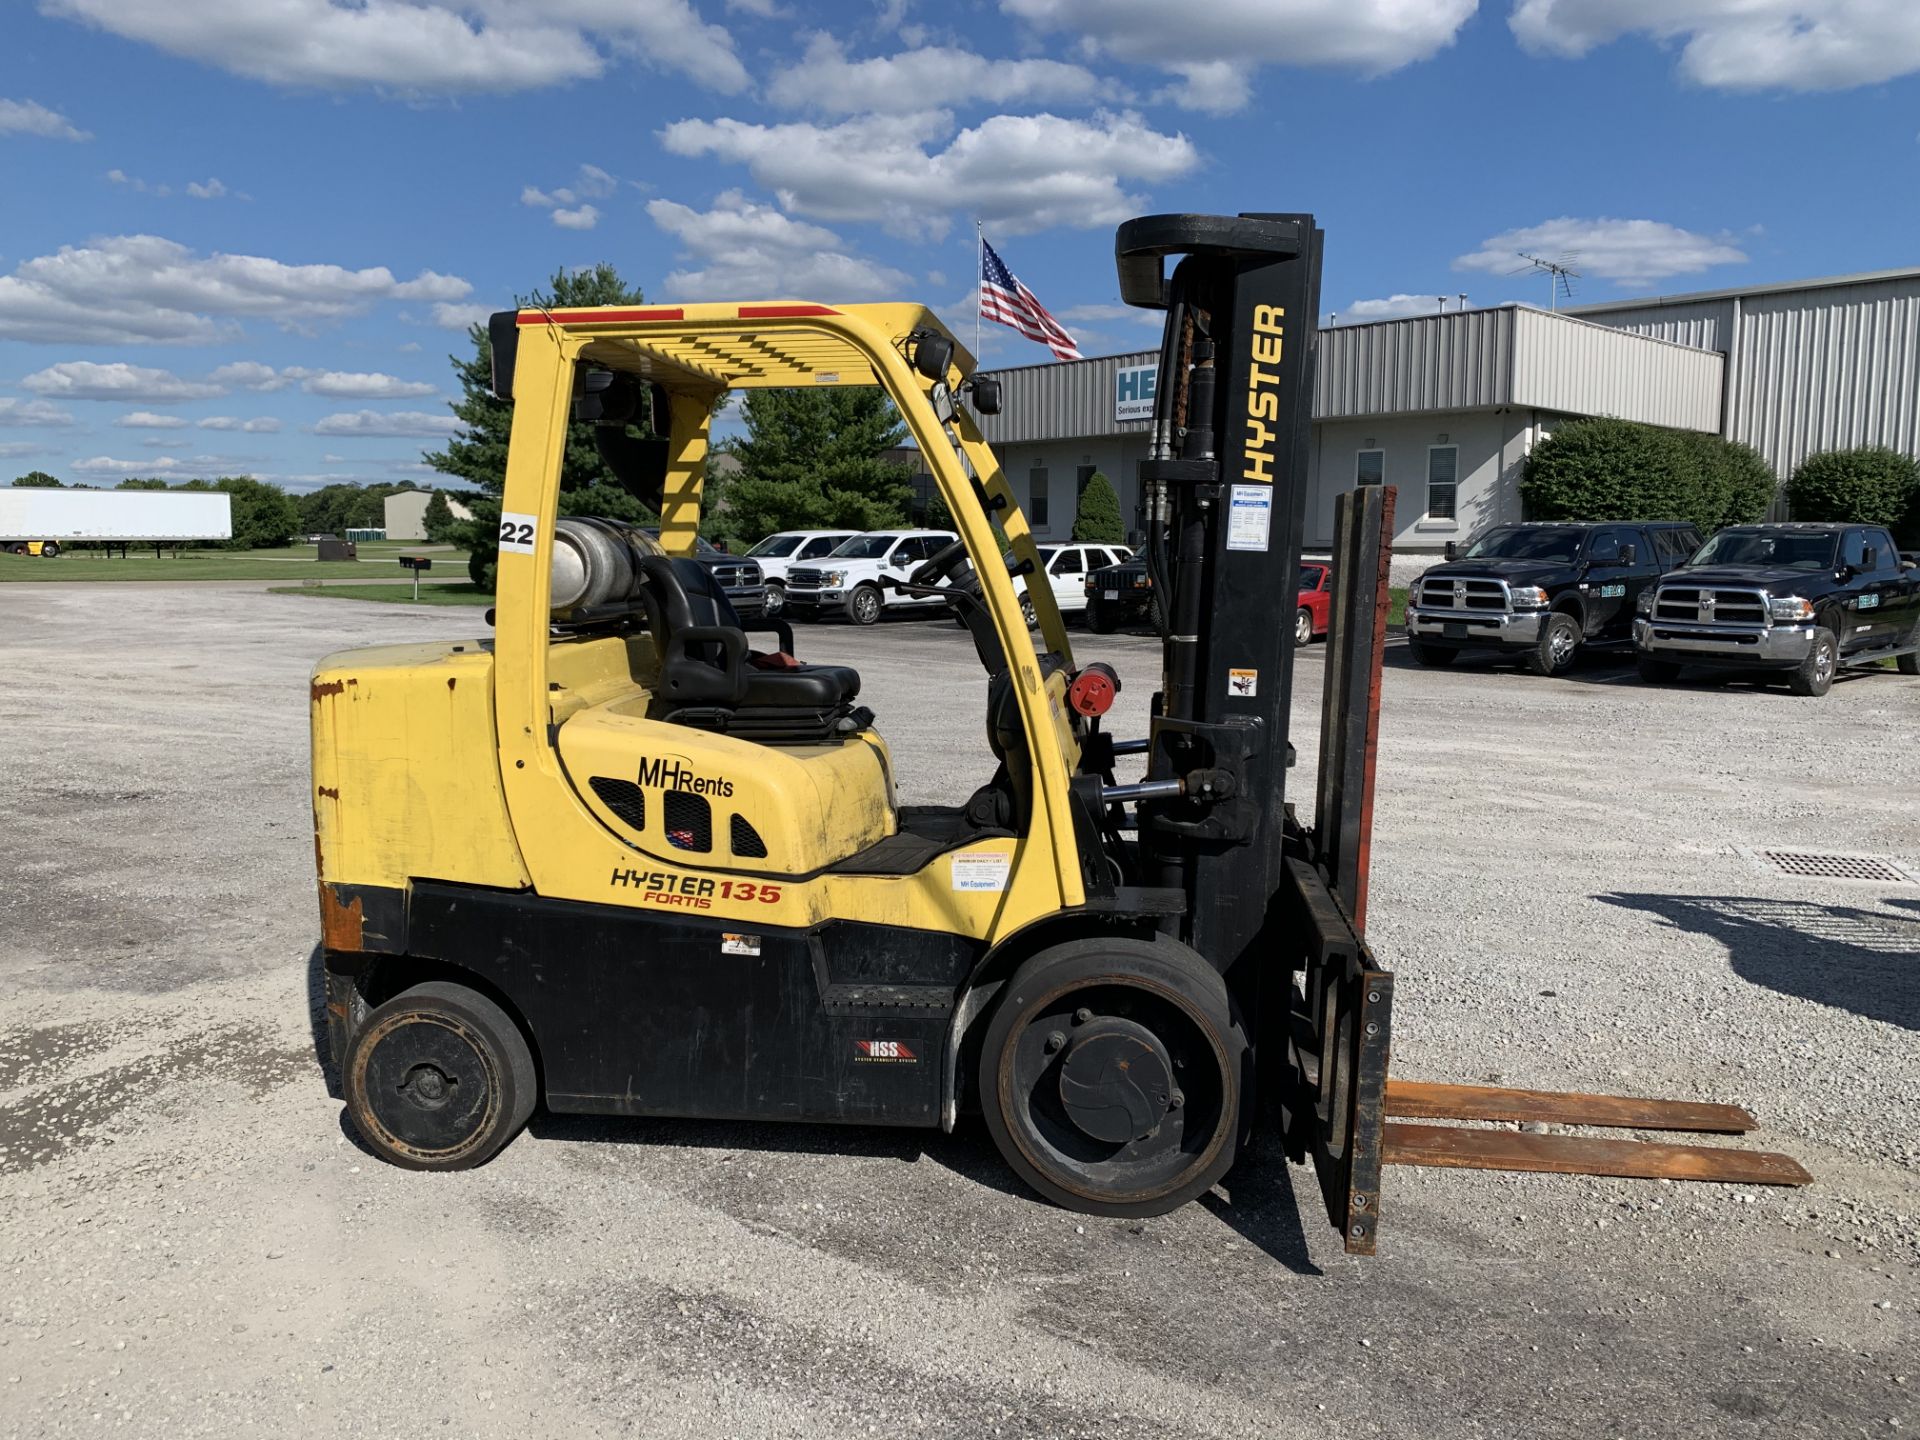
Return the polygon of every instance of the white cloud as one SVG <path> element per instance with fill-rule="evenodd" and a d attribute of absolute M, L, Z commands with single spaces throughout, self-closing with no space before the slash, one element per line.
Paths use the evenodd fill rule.
<path fill-rule="evenodd" d="M 391 300 L 456 301 L 472 291 L 467 281 L 427 270 L 403 282 L 383 265 L 355 270 L 328 264 L 291 265 L 265 257 L 217 253 L 202 256 L 173 241 L 150 235 L 107 237 L 25 261 L 10 276 L 0 277 L 0 338 L 73 343 L 122 344 L 130 342 L 203 343 L 231 336 L 240 317 L 268 319 L 284 327 L 299 327 L 361 313 L 376 302 Z"/>
<path fill-rule="evenodd" d="M 523 187 L 520 198 L 521 205 L 549 208 L 574 205 L 584 199 L 609 197 L 617 190 L 619 182 L 612 174 L 592 164 L 583 164 L 578 167 L 577 177 L 571 185 L 546 191 L 531 185 Z"/>
<path fill-rule="evenodd" d="M 364 409 L 327 415 L 312 427 L 313 433 L 321 435 L 368 438 L 379 437 L 442 438 L 456 432 L 461 423 L 450 416 L 417 411 L 406 411 L 383 413 Z"/>
<path fill-rule="evenodd" d="M 1097 303 L 1071 306 L 1057 312 L 1057 318 L 1067 322 L 1100 323 L 1118 321 L 1131 322 L 1157 330 L 1164 328 L 1165 312 L 1118 304 Z"/>
<path fill-rule="evenodd" d="M 1397 293 L 1387 297 L 1358 300 L 1338 312 L 1338 323 L 1348 324 L 1395 319 L 1440 313 L 1441 297 L 1433 295 Z M 1511 256 L 1513 263 L 1504 265 L 1503 269 L 1511 269 L 1520 262 Z M 1449 305 L 1458 304 L 1455 296 L 1447 296 L 1446 300 Z"/>
<path fill-rule="evenodd" d="M 210 177 L 206 182 L 189 182 L 184 189 L 190 197 L 198 199 L 213 199 L 223 197 L 229 193 L 224 183 L 217 178 Z"/>
<path fill-rule="evenodd" d="M 1878 83 L 1920 71 L 1920 5 L 1911 0 L 1516 0 L 1509 24 L 1523 47 L 1536 52 L 1575 58 L 1626 35 L 1641 34 L 1662 42 L 1682 41 L 1681 72 L 1699 84 L 1723 89 L 1831 90 Z"/>
<path fill-rule="evenodd" d="M 660 133 L 670 153 L 740 163 L 791 212 L 837 221 L 877 221 L 898 234 L 942 236 L 955 210 L 981 217 L 996 235 L 1029 232 L 1056 226 L 1103 227 L 1140 212 L 1145 198 L 1123 190 L 1123 181 L 1156 182 L 1182 175 L 1198 165 L 1199 155 L 1186 136 L 1160 134 L 1134 114 L 1099 114 L 1090 121 L 1040 115 L 998 115 L 954 135 L 951 115 L 936 112 L 906 117 L 865 116 L 828 126 L 799 123 L 759 125 L 731 119 L 678 121 Z M 944 149 L 929 148 L 952 135 Z"/>
<path fill-rule="evenodd" d="M 261 362 L 241 361 L 222 365 L 210 373 L 209 380 L 234 388 L 258 391 L 276 391 L 284 388 L 297 377 L 291 373 L 283 373 Z"/>
<path fill-rule="evenodd" d="M 273 417 L 254 417 L 245 419 L 228 416 L 211 416 L 196 421 L 197 428 L 216 431 L 254 433 L 278 433 L 282 427 L 281 421 Z"/>
<path fill-rule="evenodd" d="M 1162 97 L 1195 109 L 1223 112 L 1246 104 L 1251 74 L 1261 65 L 1332 67 L 1378 76 L 1431 57 L 1450 44 L 1477 9 L 1478 0 L 1208 0 L 1201 4 L 1171 5 L 1159 0 L 1000 0 L 1001 11 L 1046 31 L 1063 31 L 1077 37 L 1086 51 L 1158 68 L 1180 78 Z"/>
<path fill-rule="evenodd" d="M 331 398 L 370 399 L 418 398 L 435 394 L 438 387 L 431 383 L 407 381 L 398 377 L 378 372 L 326 372 L 303 372 L 301 388 L 308 393 Z"/>
<path fill-rule="evenodd" d="M 551 217 L 555 226 L 575 230 L 591 230 L 597 223 L 600 211 L 589 203 L 574 209 L 559 208 L 554 210 Z"/>
<path fill-rule="evenodd" d="M 171 187 L 165 184 L 151 184 L 143 179 L 128 175 L 123 169 L 115 168 L 106 172 L 105 178 L 114 185 L 126 187 L 137 193 L 165 197 L 171 194 Z"/>
<path fill-rule="evenodd" d="M 1487 239 L 1477 251 L 1456 258 L 1454 269 L 1506 274 L 1525 266 L 1518 253 L 1524 251 L 1555 261 L 1567 255 L 1582 276 L 1614 280 L 1627 287 L 1722 265 L 1746 262 L 1747 256 L 1725 236 L 1707 236 L 1658 221 L 1560 217 L 1538 225 L 1504 232 Z"/>
<path fill-rule="evenodd" d="M 75 424 L 72 414 L 44 400 L 21 400 L 9 397 L 0 397 L 0 427 L 21 428 L 63 428 Z"/>
<path fill-rule="evenodd" d="M 216 396 L 225 393 L 225 387 L 217 383 L 189 380 L 163 369 L 134 366 L 121 361 L 105 364 L 82 361 L 61 362 L 21 379 L 20 386 L 39 395 L 68 400 L 115 400 L 124 402 L 166 404 Z"/>
<path fill-rule="evenodd" d="M 186 438 L 174 438 L 159 436 L 142 437 L 141 444 L 145 447 L 159 449 L 179 449 L 190 448 L 193 441 Z"/>
<path fill-rule="evenodd" d="M 595 78 L 612 65 L 642 64 L 685 74 L 707 88 L 730 94 L 745 90 L 750 80 L 724 27 L 703 22 L 688 0 L 544 0 L 535 6 L 519 0 L 293 0 L 193 0 L 41 0 L 42 10 L 248 77 L 286 86 L 337 89 L 371 87 L 410 96 L 515 92 Z"/>
<path fill-rule="evenodd" d="M 0 135 L 22 134 L 69 141 L 84 141 L 92 138 L 91 134 L 78 128 L 65 116 L 31 100 L 22 101 L 0 98 Z"/>
<path fill-rule="evenodd" d="M 491 307 L 480 304 L 458 304 L 439 302 L 431 307 L 431 322 L 439 328 L 464 331 L 476 323 L 484 324 L 492 312 Z"/>
<path fill-rule="evenodd" d="M 37 441 L 12 441 L 8 442 L 0 442 L 0 458 L 14 458 L 29 455 L 46 453 L 46 447 Z"/>
<path fill-rule="evenodd" d="M 146 411 L 135 411 L 122 416 L 112 423 L 118 428 L 177 429 L 186 428 L 190 422 L 182 417 Z"/>
<path fill-rule="evenodd" d="M 74 461 L 70 469 L 89 475 L 119 475 L 123 477 L 146 475 L 165 475 L 186 478 L 229 475 L 246 468 L 249 456 L 198 455 L 192 457 L 150 456 L 139 459 L 123 459 L 99 456 Z"/>
<path fill-rule="evenodd" d="M 680 242 L 684 258 L 697 262 L 698 268 L 676 269 L 662 283 L 663 299 L 692 300 L 790 297 L 832 302 L 898 298 L 913 284 L 910 275 L 844 252 L 844 242 L 833 231 L 787 217 L 772 207 L 751 203 L 737 190 L 718 195 L 713 209 L 705 213 L 661 198 L 648 203 L 647 211 L 656 224 Z"/>
<path fill-rule="evenodd" d="M 1054 102 L 1084 104 L 1102 99 L 1103 81 L 1082 66 L 1044 59 L 988 59 L 966 50 L 937 45 L 859 61 L 849 60 L 841 43 L 830 34 L 815 33 L 801 61 L 775 75 L 766 89 L 769 100 L 782 107 L 834 115 L 873 113 L 915 114 L 931 109 L 965 105 L 1023 105 Z"/>

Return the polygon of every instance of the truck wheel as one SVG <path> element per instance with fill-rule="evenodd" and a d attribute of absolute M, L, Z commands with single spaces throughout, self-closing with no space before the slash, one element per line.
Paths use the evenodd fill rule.
<path fill-rule="evenodd" d="M 883 603 L 879 591 L 871 584 L 860 584 L 844 600 L 844 610 L 847 620 L 858 626 L 871 626 L 880 619 Z"/>
<path fill-rule="evenodd" d="M 779 582 L 767 582 L 763 590 L 763 616 L 770 618 L 780 615 L 785 607 L 785 586 Z"/>
<path fill-rule="evenodd" d="M 1149 598 L 1144 612 L 1148 623 L 1157 633 L 1166 629 L 1165 621 L 1165 610 L 1159 594 L 1154 592 Z"/>
<path fill-rule="evenodd" d="M 60 553 L 60 547 L 58 543 L 53 541 L 47 541 L 42 545 L 41 554 L 42 558 L 56 558 Z"/>
<path fill-rule="evenodd" d="M 1022 617 L 1025 624 L 1029 629 L 1037 628 L 1038 624 L 1037 613 L 1030 594 L 1022 593 L 1020 604 Z"/>
<path fill-rule="evenodd" d="M 1418 665 L 1430 668 L 1443 668 L 1452 664 L 1459 653 L 1456 648 L 1434 645 L 1414 636 L 1409 636 L 1407 644 L 1410 653 Z"/>
<path fill-rule="evenodd" d="M 1641 654 L 1636 657 L 1638 672 L 1641 679 L 1647 683 L 1660 684 L 1671 682 L 1679 676 L 1681 666 L 1677 663 Z"/>
<path fill-rule="evenodd" d="M 1294 629 L 1294 642 L 1297 647 L 1305 647 L 1311 644 L 1314 632 L 1312 616 L 1310 610 L 1304 607 L 1297 608 Z"/>
<path fill-rule="evenodd" d="M 1097 597 L 1090 597 L 1087 602 L 1085 613 L 1085 621 L 1088 628 L 1092 633 L 1105 634 L 1110 633 L 1116 628 L 1114 618 L 1107 610 L 1103 601 Z"/>
<path fill-rule="evenodd" d="M 1809 654 L 1788 676 L 1789 689 L 1795 696 L 1808 697 L 1824 696 L 1830 690 L 1837 662 L 1837 644 L 1833 631 L 1822 627 L 1814 629 Z"/>
<path fill-rule="evenodd" d="M 404 1169 L 455 1170 L 481 1165 L 512 1139 L 530 1116 L 538 1097 L 538 1081 L 528 1043 L 510 1017 L 490 999 L 463 986 L 440 981 L 417 985 L 372 1010 L 349 1043 L 342 1081 L 348 1114 L 361 1137 L 383 1159 Z"/>
<path fill-rule="evenodd" d="M 1553 612 L 1543 619 L 1539 638 L 1526 658 L 1527 668 L 1536 674 L 1547 676 L 1564 674 L 1571 668 L 1576 658 L 1582 637 L 1580 624 L 1574 616 L 1565 612 Z"/>
<path fill-rule="evenodd" d="M 1913 631 L 1909 636 L 1907 643 L 1911 648 L 1908 653 L 1896 657 L 1896 668 L 1900 674 L 1910 676 L 1920 676 L 1920 619 L 1916 619 Z"/>
<path fill-rule="evenodd" d="M 1035 1191 L 1058 1205 L 1091 1214 L 1131 1218 L 1166 1214 L 1209 1190 L 1232 1165 L 1242 1138 L 1243 1090 L 1251 1089 L 1246 1037 L 1221 977 L 1195 952 L 1174 942 L 1102 937 L 1054 946 L 1028 959 L 1008 982 L 984 1037 L 978 1086 L 986 1123 L 1007 1164 Z"/>

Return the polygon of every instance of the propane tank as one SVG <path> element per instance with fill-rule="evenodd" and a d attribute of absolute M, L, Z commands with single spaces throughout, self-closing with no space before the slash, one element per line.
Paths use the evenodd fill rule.
<path fill-rule="evenodd" d="M 550 605 L 555 614 L 574 614 L 634 600 L 640 595 L 641 557 L 664 552 L 655 540 L 636 527 L 606 517 L 562 517 L 556 521 L 550 573 Z"/>

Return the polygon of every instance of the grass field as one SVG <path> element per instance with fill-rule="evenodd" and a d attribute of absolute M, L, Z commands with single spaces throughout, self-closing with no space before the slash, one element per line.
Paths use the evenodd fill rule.
<path fill-rule="evenodd" d="M 494 593 L 483 591 L 469 582 L 450 584 L 423 583 L 416 602 L 410 585 L 370 584 L 333 584 L 309 586 L 271 586 L 269 593 L 326 598 L 371 601 L 384 603 L 444 606 L 480 606 L 494 603 Z"/>
<path fill-rule="evenodd" d="M 313 545 L 247 551 L 191 550 L 156 560 L 150 552 L 143 556 L 135 546 L 128 558 L 108 557 L 104 552 L 73 550 L 51 559 L 0 554 L 0 582 L 61 582 L 358 579 L 407 578 L 397 561 L 400 554 L 420 554 L 432 557 L 436 569 L 464 574 L 465 554 L 447 546 L 395 541 L 360 542 L 357 560 L 320 563 Z"/>

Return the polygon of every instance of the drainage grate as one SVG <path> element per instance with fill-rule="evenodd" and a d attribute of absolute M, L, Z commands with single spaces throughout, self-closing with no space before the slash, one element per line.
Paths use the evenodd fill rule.
<path fill-rule="evenodd" d="M 1882 856 L 1809 852 L 1780 849 L 1761 849 L 1756 855 L 1782 874 L 1803 877 L 1868 881 L 1889 884 L 1915 884 L 1915 878 L 1894 861 Z"/>

